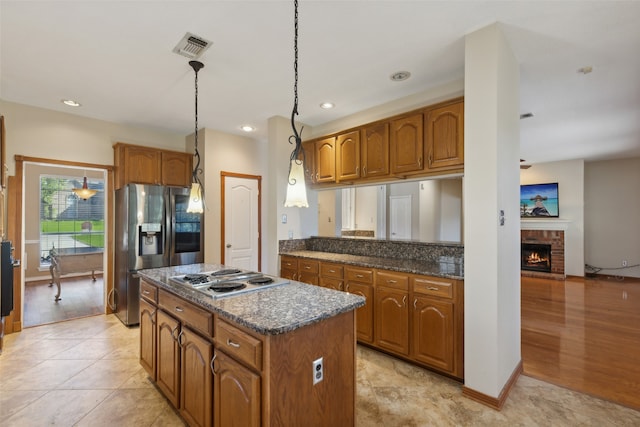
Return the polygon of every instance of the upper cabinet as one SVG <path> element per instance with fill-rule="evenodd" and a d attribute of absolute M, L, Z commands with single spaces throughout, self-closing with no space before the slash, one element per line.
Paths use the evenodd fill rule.
<path fill-rule="evenodd" d="M 335 137 L 331 137 L 318 140 L 315 141 L 315 165 L 316 183 L 335 182 Z"/>
<path fill-rule="evenodd" d="M 361 130 L 361 163 L 362 167 L 361 178 L 370 178 L 383 177 L 389 175 L 389 124 L 385 122 L 367 126 Z"/>
<path fill-rule="evenodd" d="M 423 113 L 418 113 L 391 121 L 391 136 L 390 140 L 391 154 L 391 172 L 394 174 L 403 174 L 409 172 L 421 171 L 423 168 L 423 154 L 424 150 L 423 127 Z"/>
<path fill-rule="evenodd" d="M 337 181 L 350 180 L 356 179 L 360 177 L 360 132 L 357 130 L 344 134 L 338 135 L 336 139 L 336 169 Z"/>
<path fill-rule="evenodd" d="M 121 143 L 115 143 L 114 148 L 115 180 L 115 189 L 120 188 L 130 183 L 167 185 L 185 187 L 189 186 L 191 181 L 193 155 L 189 153 L 177 152 Z"/>
<path fill-rule="evenodd" d="M 464 172 L 464 102 L 463 97 L 451 100 L 312 140 L 303 142 L 306 158 L 305 172 L 311 183 L 324 188 L 340 185 L 367 182 L 385 182 L 402 179 Z"/>
<path fill-rule="evenodd" d="M 464 164 L 464 102 L 460 102 L 431 110 L 425 113 L 425 125 L 426 129 L 425 140 L 426 157 L 427 161 L 426 168 L 431 170 L 436 169 L 459 167 Z"/>

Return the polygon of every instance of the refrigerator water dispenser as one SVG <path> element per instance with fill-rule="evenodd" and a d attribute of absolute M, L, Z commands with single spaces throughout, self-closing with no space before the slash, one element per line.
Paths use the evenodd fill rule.
<path fill-rule="evenodd" d="M 158 255 L 163 253 L 163 240 L 162 225 L 158 223 L 144 223 L 139 226 L 139 245 L 140 251 L 139 255 Z"/>

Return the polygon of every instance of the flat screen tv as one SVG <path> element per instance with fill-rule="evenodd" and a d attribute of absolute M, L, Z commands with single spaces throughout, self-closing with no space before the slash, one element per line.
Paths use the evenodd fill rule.
<path fill-rule="evenodd" d="M 559 218 L 558 182 L 541 184 L 521 185 L 520 196 L 520 208 L 521 218 Z"/>

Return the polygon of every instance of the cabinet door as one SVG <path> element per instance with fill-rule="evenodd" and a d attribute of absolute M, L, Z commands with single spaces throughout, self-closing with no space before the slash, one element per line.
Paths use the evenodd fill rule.
<path fill-rule="evenodd" d="M 180 349 L 177 340 L 180 330 L 180 325 L 178 321 L 161 310 L 157 310 L 157 385 L 174 407 L 179 408 L 180 364 Z"/>
<path fill-rule="evenodd" d="M 161 179 L 161 183 L 164 185 L 186 187 L 190 185 L 192 177 L 192 167 L 193 155 L 188 153 L 168 152 L 162 152 Z"/>
<path fill-rule="evenodd" d="M 374 339 L 373 332 L 373 289 L 371 285 L 354 282 L 348 282 L 346 286 L 346 291 L 352 294 L 360 295 L 366 299 L 365 305 L 357 309 L 356 310 L 356 327 L 357 339 L 362 342 L 372 343 Z"/>
<path fill-rule="evenodd" d="M 424 149 L 423 132 L 423 115 L 421 113 L 391 121 L 391 173 L 398 174 L 423 170 L 423 153 Z"/>
<path fill-rule="evenodd" d="M 375 291 L 375 344 L 380 347 L 404 355 L 408 355 L 409 345 L 409 313 L 407 304 L 408 294 L 406 291 L 382 287 L 377 287 Z"/>
<path fill-rule="evenodd" d="M 426 120 L 426 149 L 427 169 L 451 168 L 457 166 L 462 166 L 464 163 L 464 157 L 463 153 L 464 147 L 464 102 L 458 103 L 431 110 L 427 113 Z"/>
<path fill-rule="evenodd" d="M 156 311 L 156 307 L 145 300 L 141 299 L 139 304 L 140 316 L 140 324 L 139 328 L 140 336 L 140 363 L 154 382 L 156 379 L 156 320 L 157 316 Z"/>
<path fill-rule="evenodd" d="M 346 134 L 340 135 L 336 138 L 336 167 L 337 181 L 350 180 L 356 179 L 360 177 L 360 131 L 354 131 Z"/>
<path fill-rule="evenodd" d="M 369 126 L 362 130 L 361 143 L 361 162 L 362 166 L 361 177 L 368 178 L 384 176 L 389 174 L 389 123 L 381 123 L 375 125 Z"/>
<path fill-rule="evenodd" d="M 298 260 L 297 258 L 286 256 L 281 256 L 280 273 L 280 277 L 287 278 L 293 280 L 297 280 Z"/>
<path fill-rule="evenodd" d="M 147 184 L 159 184 L 160 179 L 161 161 L 161 155 L 160 151 L 142 147 L 130 146 L 125 148 L 125 160 L 123 165 L 125 172 L 124 184 L 130 183 Z"/>
<path fill-rule="evenodd" d="M 299 272 L 298 274 L 298 278 L 297 280 L 304 283 L 315 285 L 319 285 L 319 277 L 317 274 L 304 272 Z"/>
<path fill-rule="evenodd" d="M 454 372 L 454 312 L 452 303 L 422 296 L 415 296 L 413 304 L 413 336 L 412 357 L 419 361 L 448 372 Z"/>
<path fill-rule="evenodd" d="M 304 163 L 305 179 L 310 183 L 316 183 L 315 156 L 315 142 L 313 141 L 302 142 L 302 146 L 304 154 Z"/>
<path fill-rule="evenodd" d="M 216 426 L 261 426 L 261 380 L 260 376 L 251 371 L 222 352 L 216 351 L 214 391 L 214 410 Z"/>
<path fill-rule="evenodd" d="M 335 138 L 332 137 L 316 141 L 315 145 L 316 179 L 316 183 L 329 182 L 335 182 Z"/>
<path fill-rule="evenodd" d="M 188 328 L 184 327 L 180 336 L 180 343 L 182 348 L 181 357 L 181 402 L 180 413 L 190 426 L 212 426 L 212 407 L 213 377 L 210 366 L 210 362 L 213 356 L 213 344 Z"/>

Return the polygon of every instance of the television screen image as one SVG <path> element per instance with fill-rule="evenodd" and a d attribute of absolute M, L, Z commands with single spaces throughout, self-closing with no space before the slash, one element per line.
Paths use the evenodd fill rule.
<path fill-rule="evenodd" d="M 543 184 L 521 185 L 520 198 L 520 210 L 522 218 L 559 218 L 558 189 L 558 183 L 547 183 Z"/>

